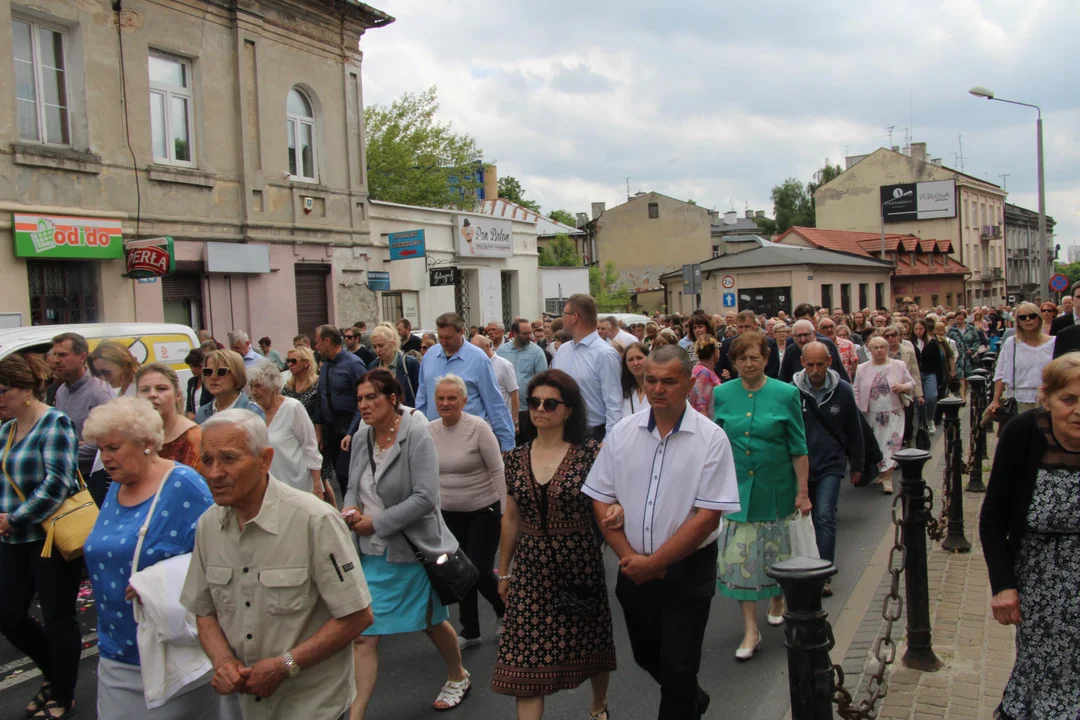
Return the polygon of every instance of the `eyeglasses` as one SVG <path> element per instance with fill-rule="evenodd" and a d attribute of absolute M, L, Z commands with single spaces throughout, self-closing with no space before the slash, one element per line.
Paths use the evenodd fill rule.
<path fill-rule="evenodd" d="M 1025 321 L 1027 320 L 1038 319 L 1039 315 L 1035 313 L 1031 313 L 1029 314 L 1018 314 L 1016 317 L 1018 321 Z M 1044 310 L 1043 312 L 1048 312 Z"/>
<path fill-rule="evenodd" d="M 346 334 L 343 336 L 345 340 L 352 340 L 357 338 L 357 336 L 349 334 Z"/>
<path fill-rule="evenodd" d="M 1056 315 L 1056 308 L 1043 308 L 1041 312 L 1044 313 L 1055 313 Z"/>
<path fill-rule="evenodd" d="M 898 334 L 894 332 L 887 332 L 889 333 L 885 333 L 882 335 L 886 338 L 893 338 L 898 336 Z"/>
<path fill-rule="evenodd" d="M 203 368 L 203 376 L 208 378 L 212 377 L 216 374 L 217 377 L 223 377 L 227 375 L 230 371 L 227 367 L 220 367 L 215 369 L 213 368 Z"/>
<path fill-rule="evenodd" d="M 286 364 L 291 366 L 292 365 L 296 365 L 299 361 L 296 359 L 291 358 L 286 360 Z"/>
<path fill-rule="evenodd" d="M 527 405 L 532 410 L 537 410 L 542 407 L 545 412 L 553 412 L 557 409 L 559 405 L 568 405 L 564 401 L 551 398 L 542 399 L 530 395 L 527 399 Z"/>

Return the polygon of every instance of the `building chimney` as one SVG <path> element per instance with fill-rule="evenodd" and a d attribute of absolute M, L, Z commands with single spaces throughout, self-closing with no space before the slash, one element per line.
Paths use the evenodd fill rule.
<path fill-rule="evenodd" d="M 595 220 L 606 210 L 606 203 L 602 202 L 592 202 L 591 207 L 592 219 Z"/>
<path fill-rule="evenodd" d="M 919 142 L 915 143 L 911 143 L 911 158 L 922 162 L 926 162 L 927 155 L 926 154 L 926 150 L 927 144 L 924 142 Z"/>
<path fill-rule="evenodd" d="M 585 226 L 589 221 L 589 217 L 587 213 L 581 212 L 576 213 L 576 227 L 581 228 Z"/>
<path fill-rule="evenodd" d="M 765 211 L 756 211 L 756 217 L 759 218 L 765 218 Z"/>
<path fill-rule="evenodd" d="M 493 200 L 498 199 L 498 187 L 497 166 L 493 164 L 484 165 L 484 194 L 486 200 Z"/>
<path fill-rule="evenodd" d="M 732 225 L 736 224 L 737 218 L 737 214 L 735 210 L 724 212 L 724 225 Z"/>
<path fill-rule="evenodd" d="M 753 219 L 754 215 L 754 211 L 750 210 L 746 210 L 745 213 L 745 218 L 748 219 Z"/>
<path fill-rule="evenodd" d="M 931 164 L 937 167 L 942 167 L 942 158 L 936 158 L 929 160 Z"/>
<path fill-rule="evenodd" d="M 709 215 L 711 224 L 719 224 L 719 210 L 708 210 Z"/>

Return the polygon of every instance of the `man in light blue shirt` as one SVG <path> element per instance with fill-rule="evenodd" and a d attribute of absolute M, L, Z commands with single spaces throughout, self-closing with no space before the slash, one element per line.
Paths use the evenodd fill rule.
<path fill-rule="evenodd" d="M 243 359 L 245 368 L 249 369 L 255 365 L 267 361 L 264 357 L 260 355 L 252 348 L 252 344 L 247 333 L 241 330 L 234 330 L 228 333 L 228 339 L 232 350 L 240 355 Z"/>
<path fill-rule="evenodd" d="M 622 417 L 621 360 L 617 351 L 598 335 L 597 328 L 597 303 L 591 295 L 581 293 L 572 295 L 565 304 L 563 314 L 563 329 L 572 335 L 574 341 L 562 343 L 553 359 L 552 368 L 566 372 L 578 383 L 587 407 L 587 425 L 590 436 L 601 442 L 605 435 Z"/>
<path fill-rule="evenodd" d="M 424 413 L 430 421 L 439 418 L 434 399 L 438 378 L 451 374 L 458 376 L 465 382 L 467 390 L 466 412 L 489 421 L 504 453 L 514 448 L 514 422 L 498 387 L 490 359 L 482 349 L 464 341 L 465 322 L 458 313 L 444 313 L 436 318 L 437 333 L 439 345 L 431 348 L 424 356 L 421 363 L 419 383 L 416 394 L 416 409 Z"/>
<path fill-rule="evenodd" d="M 534 329 L 530 321 L 516 317 L 510 329 L 512 341 L 503 343 L 499 348 L 497 354 L 511 363 L 514 367 L 519 390 L 520 404 L 519 418 L 517 418 L 519 428 L 526 426 L 524 421 L 528 411 L 525 399 L 529 382 L 535 375 L 548 369 L 547 357 L 544 351 L 534 341 Z M 519 431 L 517 439 L 519 445 L 523 440 Z"/>

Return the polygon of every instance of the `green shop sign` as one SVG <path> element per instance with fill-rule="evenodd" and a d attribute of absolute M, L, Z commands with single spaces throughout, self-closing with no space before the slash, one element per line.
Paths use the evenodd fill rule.
<path fill-rule="evenodd" d="M 42 259 L 122 259 L 124 255 L 121 221 L 117 220 L 82 217 L 32 215 L 15 213 L 14 217 L 15 239 L 15 256 Z"/>

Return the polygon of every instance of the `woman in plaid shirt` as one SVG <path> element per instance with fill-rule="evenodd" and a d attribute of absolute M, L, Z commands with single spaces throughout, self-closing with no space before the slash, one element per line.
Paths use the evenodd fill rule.
<path fill-rule="evenodd" d="M 58 551 L 49 558 L 41 558 L 45 534 L 40 526 L 77 487 L 77 437 L 71 420 L 63 413 L 43 403 L 47 371 L 41 360 L 13 355 L 0 361 L 0 443 L 4 443 L 0 461 L 4 476 L 0 483 L 0 574 L 7 586 L 0 595 L 0 635 L 35 662 L 45 678 L 42 687 L 27 707 L 27 716 L 38 718 L 65 718 L 74 713 L 74 694 L 81 649 L 81 636 L 76 614 L 76 600 L 81 578 L 81 561 L 66 562 Z M 29 615 L 29 607 L 35 592 L 41 605 L 44 626 Z M 12 486 L 16 484 L 26 500 L 22 501 Z"/>

